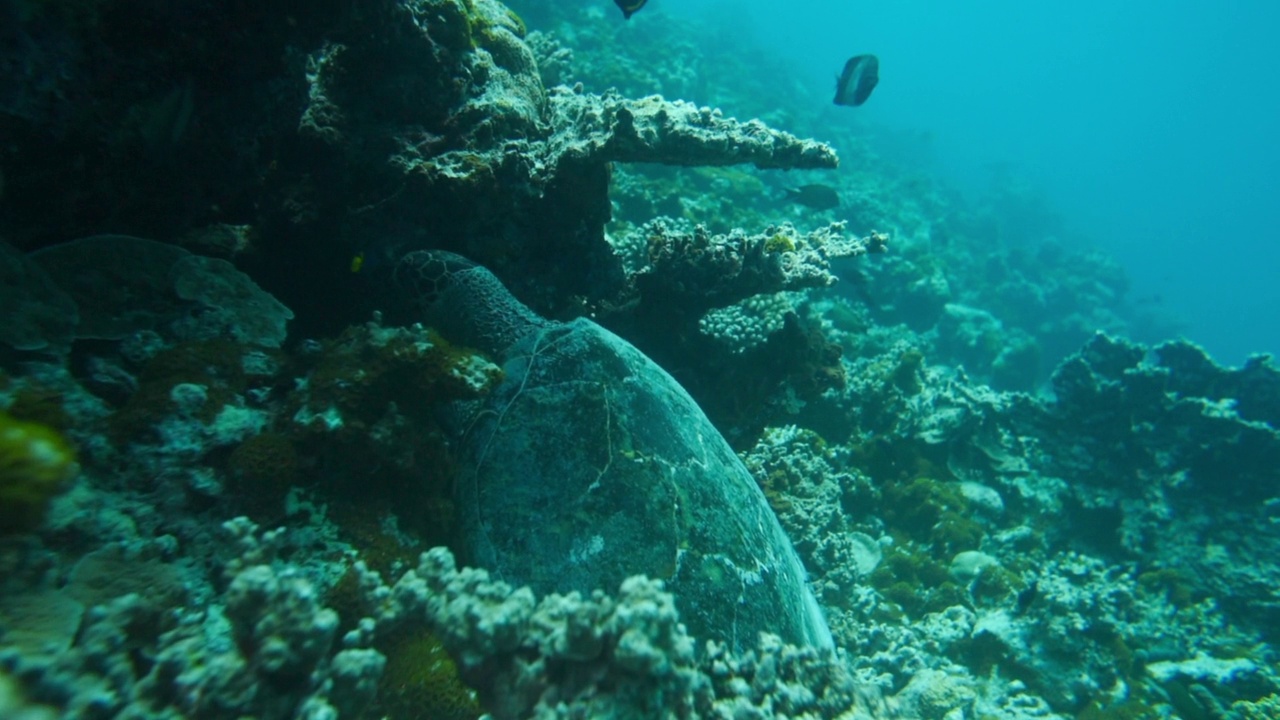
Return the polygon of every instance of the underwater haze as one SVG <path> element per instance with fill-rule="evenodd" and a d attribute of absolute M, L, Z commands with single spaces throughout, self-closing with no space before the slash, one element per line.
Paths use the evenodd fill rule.
<path fill-rule="evenodd" d="M 1280 59 L 1273 47 L 1280 6 L 1271 2 L 1084 2 L 1060 3 L 797 0 L 790 2 L 653 2 L 666 12 L 698 12 L 740 31 L 794 64 L 804 83 L 826 87 L 848 56 L 872 51 L 882 59 L 881 82 L 870 101 L 853 113 L 838 107 L 829 115 L 834 122 L 862 122 L 927 133 L 941 176 L 977 195 L 988 185 L 993 167 L 1011 171 L 1040 190 L 1069 230 L 1121 261 L 1131 277 L 1133 302 L 1160 307 L 1221 362 L 1238 364 L 1251 352 L 1280 353 L 1280 282 L 1280 142 L 1275 131 L 1280 124 Z"/>

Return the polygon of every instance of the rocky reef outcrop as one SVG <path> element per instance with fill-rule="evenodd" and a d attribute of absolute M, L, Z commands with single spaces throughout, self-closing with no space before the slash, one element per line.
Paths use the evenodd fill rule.
<path fill-rule="evenodd" d="M 174 10 L 98 2 L 91 12 L 46 9 L 6 31 L 34 44 L 56 35 L 62 54 L 25 58 L 40 64 L 0 99 L 0 126 L 13 141 L 0 155 L 6 211 L 0 233 L 21 249 L 111 230 L 171 241 L 196 241 L 223 224 L 243 227 L 259 270 L 337 275 L 355 253 L 393 253 L 414 245 L 448 248 L 485 262 L 520 295 L 545 312 L 565 314 L 573 296 L 602 299 L 621 293 L 624 278 L 604 237 L 611 163 L 752 164 L 763 168 L 834 167 L 838 161 L 831 147 L 684 102 L 544 87 L 520 18 L 495 0 L 381 0 L 355 11 L 336 2 L 299 10 L 284 2 L 267 2 L 254 10 L 189 2 Z M 193 43 L 196 33 L 214 34 L 225 28 L 231 41 Z"/>

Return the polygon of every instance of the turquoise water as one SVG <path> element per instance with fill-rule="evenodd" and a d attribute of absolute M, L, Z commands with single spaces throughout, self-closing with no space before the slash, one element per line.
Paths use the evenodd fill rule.
<path fill-rule="evenodd" d="M 796 81 L 822 90 L 847 55 L 878 52 L 884 64 L 882 84 L 859 120 L 928 134 L 933 169 L 973 194 L 984 192 L 992 164 L 1006 164 L 1039 191 L 1072 231 L 1121 260 L 1133 280 L 1135 297 L 1158 297 L 1165 309 L 1187 323 L 1186 332 L 1224 362 L 1239 363 L 1248 353 L 1280 351 L 1280 327 L 1273 310 L 1280 300 L 1274 276 L 1280 261 L 1275 198 L 1280 191 L 1280 147 L 1272 130 L 1280 119 L 1280 96 L 1272 85 L 1280 63 L 1269 42 L 1280 20 L 1276 6 L 1267 2 L 1209 3 L 1082 2 L 1045 6 L 1014 2 L 929 3 L 823 2 L 810 0 L 790 4 L 692 2 L 655 5 L 655 9 L 704 17 L 713 25 L 731 28 L 729 41 L 707 47 L 710 52 L 734 52 L 739 38 L 792 65 Z M 854 122 L 846 116 L 824 116 L 824 122 Z"/>

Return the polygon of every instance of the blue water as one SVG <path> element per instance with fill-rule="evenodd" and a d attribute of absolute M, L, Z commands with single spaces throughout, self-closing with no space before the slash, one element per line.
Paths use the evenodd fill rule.
<path fill-rule="evenodd" d="M 871 100 L 846 121 L 882 125 L 930 138 L 934 170 L 944 179 L 976 196 L 987 186 L 993 164 L 1011 171 L 1040 191 L 1068 229 L 1120 260 L 1133 278 L 1133 300 L 1157 306 L 1183 323 L 1188 337 L 1206 347 L 1221 362 L 1235 364 L 1253 352 L 1280 352 L 1280 136 L 1280 54 L 1274 51 L 1280 4 L 1255 0 L 1229 3 L 1090 0 L 1068 3 L 897 1 L 893 2 L 652 0 L 651 7 L 669 13 L 697 12 L 793 64 L 799 82 L 825 88 L 848 55 L 873 52 L 881 58 L 881 81 Z"/>

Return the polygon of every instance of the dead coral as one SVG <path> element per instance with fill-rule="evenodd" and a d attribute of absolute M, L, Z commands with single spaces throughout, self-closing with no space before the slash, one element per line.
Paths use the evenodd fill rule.
<path fill-rule="evenodd" d="M 614 92 L 597 95 L 583 93 L 559 86 L 551 91 L 551 118 L 558 132 L 552 140 L 553 154 L 607 162 L 643 162 L 690 166 L 753 164 L 761 168 L 834 168 L 839 164 L 835 151 L 828 145 L 770 128 L 759 120 L 741 121 L 726 117 L 718 110 L 682 101 L 668 101 L 657 95 L 634 100 L 626 99 Z"/>
<path fill-rule="evenodd" d="M 878 233 L 860 238 L 845 238 L 845 223 L 839 222 L 803 235 L 788 225 L 766 228 L 764 232 L 748 235 L 739 229 L 724 235 L 712 235 L 704 228 L 698 226 L 691 234 L 674 231 L 660 220 L 647 224 L 643 231 L 647 235 L 649 264 L 633 278 L 640 297 L 640 312 L 701 316 L 709 310 L 728 306 L 752 296 L 781 291 L 830 286 L 838 280 L 831 272 L 831 260 L 884 251 L 888 236 Z"/>

